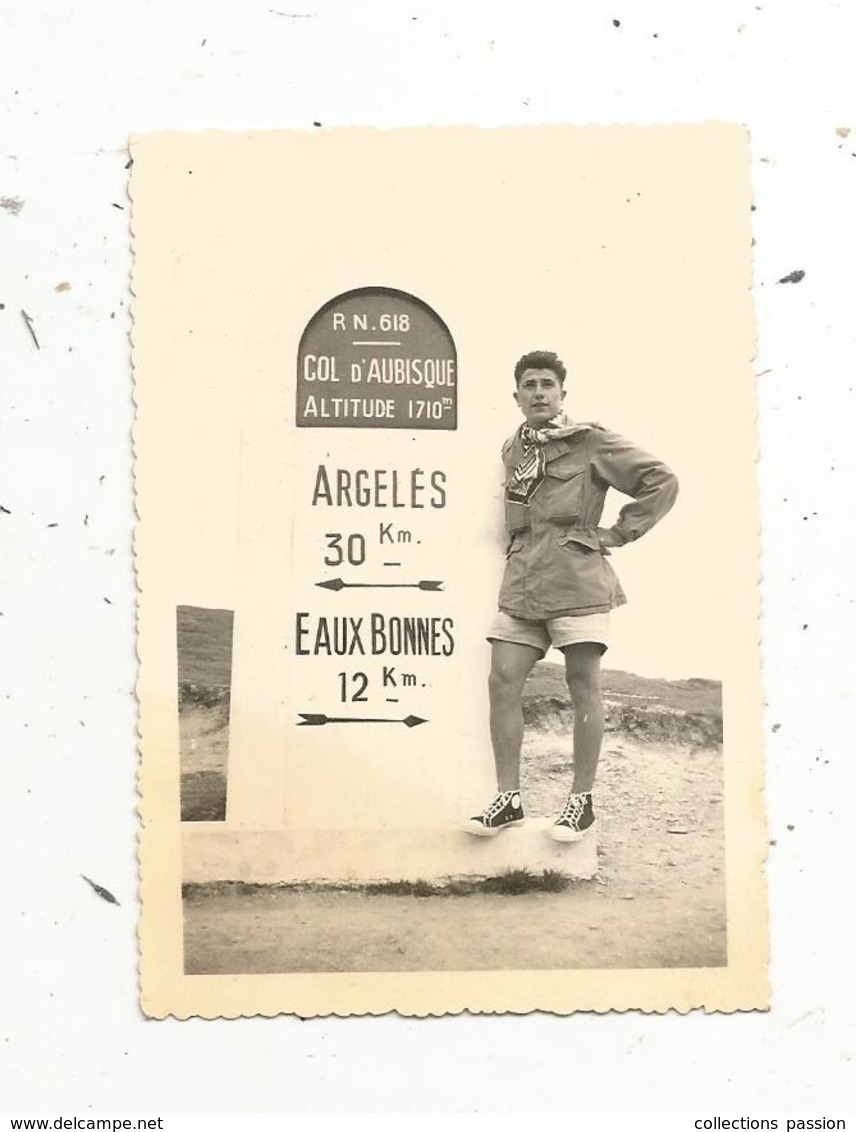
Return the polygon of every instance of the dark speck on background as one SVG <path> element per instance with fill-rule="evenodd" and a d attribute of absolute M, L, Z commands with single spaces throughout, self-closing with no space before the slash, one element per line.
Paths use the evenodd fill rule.
<path fill-rule="evenodd" d="M 0 198 L 0 207 L 12 215 L 17 216 L 24 206 L 25 202 L 22 198 L 15 197 L 4 196 Z"/>
<path fill-rule="evenodd" d="M 81 878 L 89 885 L 96 894 L 106 901 L 118 906 L 119 902 L 113 894 L 107 889 L 93 881 L 83 874 L 80 874 Z"/>
<path fill-rule="evenodd" d="M 132 167 L 133 163 L 133 158 L 129 158 L 124 167 L 125 169 L 129 169 Z"/>
<path fill-rule="evenodd" d="M 788 283 L 799 283 L 804 277 L 806 273 L 801 269 L 797 269 L 776 281 L 781 284 Z"/>
<path fill-rule="evenodd" d="M 40 349 L 40 345 L 33 326 L 32 319 L 25 310 L 21 309 L 21 313 L 30 335 L 37 349 Z"/>
<path fill-rule="evenodd" d="M 124 210 L 123 206 L 117 203 L 113 202 L 111 202 L 113 207 L 120 210 Z"/>
<path fill-rule="evenodd" d="M 11 511 L 4 506 L 0 504 L 0 512 L 7 514 L 11 514 Z"/>
<path fill-rule="evenodd" d="M 313 121 L 313 126 L 318 128 L 322 127 L 322 123 L 319 121 Z"/>
<path fill-rule="evenodd" d="M 621 26 L 621 22 L 617 19 L 613 19 L 612 22 L 613 26 L 617 28 Z"/>

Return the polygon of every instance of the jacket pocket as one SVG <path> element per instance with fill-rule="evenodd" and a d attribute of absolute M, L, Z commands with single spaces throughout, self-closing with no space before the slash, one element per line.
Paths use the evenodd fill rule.
<path fill-rule="evenodd" d="M 505 515 L 506 527 L 510 534 L 527 529 L 530 525 L 530 521 L 529 508 L 519 503 L 506 501 L 505 506 Z"/>
<path fill-rule="evenodd" d="M 560 545 L 566 548 L 577 550 L 587 553 L 599 553 L 600 549 L 599 545 L 593 545 L 587 536 L 571 532 L 563 535 L 559 539 Z"/>
<path fill-rule="evenodd" d="M 546 604 L 553 609 L 567 609 L 590 610 L 596 608 L 609 608 L 612 603 L 609 564 L 600 553 L 598 540 L 594 532 L 568 527 L 557 533 L 553 543 L 554 550 L 551 557 L 550 598 Z"/>
<path fill-rule="evenodd" d="M 572 454 L 565 454 L 547 462 L 545 468 L 547 476 L 566 481 L 581 475 L 585 472 L 585 464 L 580 463 L 579 456 Z"/>
<path fill-rule="evenodd" d="M 582 513 L 584 486 L 586 481 L 585 468 L 574 456 L 564 456 L 548 463 L 546 467 L 546 474 L 542 486 L 544 511 L 547 517 L 553 520 L 567 520 L 578 519 Z"/>
<path fill-rule="evenodd" d="M 598 554 L 603 555 L 608 553 L 601 545 L 596 533 L 583 530 L 570 529 L 559 535 L 559 542 L 561 546 L 570 549 L 578 549 L 585 553 Z"/>

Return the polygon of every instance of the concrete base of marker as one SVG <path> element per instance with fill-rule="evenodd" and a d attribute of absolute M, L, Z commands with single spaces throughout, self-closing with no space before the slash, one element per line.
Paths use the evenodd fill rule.
<path fill-rule="evenodd" d="M 549 838 L 550 821 L 529 819 L 523 826 L 507 830 L 493 838 L 478 838 L 454 828 L 396 829 L 369 830 L 363 829 L 333 830 L 231 831 L 212 823 L 185 823 L 182 828 L 185 883 L 240 881 L 247 883 L 363 883 L 394 880 L 440 882 L 449 878 L 494 876 L 509 869 L 526 869 L 536 874 L 553 869 L 575 879 L 591 879 L 597 872 L 597 845 L 594 831 L 578 843 L 560 844 Z"/>

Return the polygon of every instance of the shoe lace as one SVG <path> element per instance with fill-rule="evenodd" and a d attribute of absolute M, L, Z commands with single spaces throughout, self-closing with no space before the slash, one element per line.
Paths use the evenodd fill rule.
<path fill-rule="evenodd" d="M 483 812 L 482 817 L 485 819 L 489 819 L 497 815 L 508 803 L 513 796 L 513 792 L 500 793 L 488 806 Z"/>
<path fill-rule="evenodd" d="M 563 810 L 559 818 L 559 822 L 568 822 L 575 825 L 582 816 L 585 810 L 586 800 L 586 796 L 581 794 L 571 794 L 567 800 Z"/>

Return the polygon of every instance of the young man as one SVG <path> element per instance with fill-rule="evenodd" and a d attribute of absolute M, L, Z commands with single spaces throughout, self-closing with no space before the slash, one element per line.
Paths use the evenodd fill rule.
<path fill-rule="evenodd" d="M 592 792 L 605 724 L 600 683 L 601 657 L 608 645 L 609 611 L 627 600 L 607 558 L 611 550 L 641 537 L 670 510 L 677 495 L 677 478 L 663 463 L 625 439 L 597 424 L 572 424 L 563 414 L 565 367 L 554 352 L 538 351 L 523 356 L 515 367 L 516 401 L 526 421 L 504 445 L 506 523 L 510 538 L 496 616 L 491 627 L 490 727 L 499 791 L 495 799 L 464 826 L 469 833 L 488 837 L 524 821 L 519 774 L 523 733 L 522 692 L 528 673 L 551 645 L 564 653 L 567 683 L 574 709 L 572 793 L 550 831 L 555 841 L 578 841 L 594 828 Z M 614 488 L 631 497 L 612 528 L 599 527 L 607 489 Z"/>

